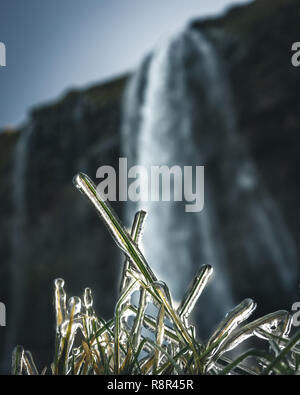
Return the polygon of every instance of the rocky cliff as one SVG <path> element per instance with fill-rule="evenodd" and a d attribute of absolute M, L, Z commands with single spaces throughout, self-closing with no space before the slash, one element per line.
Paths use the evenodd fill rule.
<path fill-rule="evenodd" d="M 300 117 L 300 102 L 298 92 L 300 84 L 300 69 L 292 66 L 291 59 L 292 54 L 291 49 L 293 42 L 298 41 L 300 36 L 300 26 L 298 22 L 300 15 L 300 5 L 296 0 L 256 1 L 245 7 L 238 7 L 233 9 L 223 18 L 217 20 L 195 21 L 192 26 L 207 33 L 222 55 L 230 82 L 234 105 L 238 120 L 238 133 L 245 139 L 265 185 L 276 202 L 298 248 L 300 237 L 300 214 L 298 202 L 300 198 L 300 191 L 297 170 L 299 163 L 299 155 L 300 139 L 299 135 Z M 239 273 L 238 257 L 234 272 Z M 295 277 L 295 288 L 300 277 Z M 256 282 L 255 277 L 250 283 L 250 287 Z M 245 292 L 251 293 L 251 289 L 247 288 Z"/>
<path fill-rule="evenodd" d="M 59 101 L 33 110 L 27 122 L 17 131 L 5 131 L 0 134 L 1 160 L 1 225 L 0 251 L 1 257 L 1 277 L 0 300 L 5 302 L 7 310 L 7 327 L 1 329 L 1 354 L 7 359 L 14 343 L 25 345 L 32 350 L 42 365 L 50 361 L 54 338 L 54 321 L 52 301 L 53 280 L 58 277 L 64 277 L 69 294 L 81 294 L 86 286 L 91 286 L 95 291 L 99 315 L 107 318 L 112 315 L 119 275 L 120 258 L 108 233 L 87 203 L 72 185 L 72 177 L 79 171 L 83 171 L 95 178 L 97 168 L 102 165 L 115 165 L 119 157 L 119 145 L 120 107 L 122 92 L 126 81 L 126 77 L 82 91 L 71 91 Z M 115 210 L 120 213 L 120 208 L 116 203 Z M 5 360 L 5 369 L 11 363 Z"/>
<path fill-rule="evenodd" d="M 272 309 L 288 308 L 296 296 L 298 278 L 296 269 L 291 270 L 286 261 L 298 259 L 298 242 L 300 238 L 299 183 L 297 173 L 299 158 L 300 101 L 298 95 L 300 80 L 300 69 L 291 65 L 291 44 L 300 39 L 300 6 L 297 0 L 264 0 L 230 10 L 223 18 L 193 21 L 188 28 L 189 33 L 176 41 L 180 48 L 179 52 L 169 48 L 175 61 L 167 66 L 173 69 L 163 89 L 175 86 L 183 75 L 188 79 L 191 106 L 188 110 L 195 121 L 191 134 L 193 146 L 202 158 L 207 158 L 207 180 L 212 180 L 210 186 L 211 204 L 222 241 L 222 253 L 230 264 L 226 268 L 231 295 L 235 302 L 246 296 L 257 298 L 261 307 L 259 312 L 268 312 Z M 149 68 L 155 56 L 155 50 L 146 60 L 134 78 L 136 95 L 131 96 L 130 109 L 125 109 L 121 129 L 121 101 L 127 81 L 126 77 L 82 91 L 72 91 L 55 103 L 33 110 L 26 123 L 16 131 L 8 131 L 0 133 L 0 281 L 0 298 L 7 306 L 7 328 L 0 328 L 0 353 L 3 357 L 3 369 L 8 370 L 11 348 L 15 343 L 22 344 L 33 352 L 40 368 L 50 361 L 54 337 L 54 324 L 52 306 L 52 281 L 57 277 L 65 278 L 68 294 L 80 294 L 86 286 L 92 287 L 95 293 L 98 313 L 106 317 L 112 314 L 118 281 L 121 258 L 113 244 L 108 233 L 85 201 L 72 186 L 72 176 L 80 170 L 95 178 L 96 169 L 103 164 L 116 166 L 118 158 L 127 143 L 132 155 L 139 155 L 138 139 L 140 128 L 139 108 L 150 98 L 144 93 L 152 86 L 149 82 Z M 254 165 L 259 188 L 249 192 L 249 174 L 238 179 L 243 181 L 243 194 L 239 183 L 232 184 L 233 176 L 241 163 Z M 230 146 L 228 107 L 228 89 L 235 120 L 234 132 L 239 144 Z M 208 216 L 205 226 L 199 221 L 203 239 L 214 251 L 219 244 L 208 227 Z M 194 254 L 194 267 L 183 270 L 191 276 L 206 255 L 202 251 Z M 176 100 L 186 103 L 187 96 L 178 97 L 174 94 L 167 110 L 178 116 L 180 107 L 171 107 Z M 124 122 L 129 122 L 131 130 L 130 142 L 122 140 L 120 134 Z M 284 291 L 279 271 L 294 279 L 288 292 Z M 189 70 L 189 74 L 175 74 L 177 65 L 182 55 L 185 62 L 184 70 Z M 214 77 L 210 67 L 216 64 L 224 77 Z M 171 151 L 169 144 L 159 147 L 160 136 L 156 141 L 158 152 Z M 280 260 L 278 273 L 274 276 L 272 258 L 276 263 Z M 172 140 L 176 140 L 176 126 L 180 129 L 182 123 L 175 122 Z M 215 56 L 203 56 L 208 47 L 213 49 Z M 124 207 L 115 203 L 114 207 L 120 215 Z M 208 72 L 209 80 L 203 81 L 201 72 Z M 210 102 L 209 96 L 214 95 L 213 85 L 218 93 Z M 204 37 L 199 46 L 199 36 L 195 40 L 194 33 Z M 171 58 L 165 57 L 162 63 L 165 67 Z M 207 59 L 214 59 L 213 64 L 207 64 Z M 200 240 L 191 239 L 196 246 Z M 226 75 L 226 87 L 222 86 Z M 255 271 L 250 262 L 255 262 Z"/>

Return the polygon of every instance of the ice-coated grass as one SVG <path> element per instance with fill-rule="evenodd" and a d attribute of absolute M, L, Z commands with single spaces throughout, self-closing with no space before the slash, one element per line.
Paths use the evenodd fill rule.
<path fill-rule="evenodd" d="M 246 299 L 226 315 L 205 345 L 197 339 L 195 328 L 189 324 L 189 318 L 195 305 L 212 273 L 212 268 L 208 265 L 202 266 L 178 308 L 174 308 L 167 285 L 156 278 L 139 248 L 146 213 L 142 211 L 136 213 L 130 235 L 109 206 L 97 192 L 94 184 L 86 175 L 79 173 L 73 180 L 74 184 L 92 203 L 118 246 L 125 253 L 125 260 L 119 298 L 115 308 L 114 317 L 106 322 L 95 315 L 92 292 L 89 288 L 84 289 L 83 298 L 73 297 L 67 301 L 63 279 L 55 279 L 56 342 L 53 362 L 49 368 L 39 372 L 30 353 L 18 345 L 13 352 L 12 373 L 32 375 L 50 373 L 57 375 L 159 374 L 300 374 L 300 331 L 289 337 L 293 317 L 286 311 L 278 311 L 248 323 L 244 324 L 257 305 L 250 299 Z M 262 350 L 252 349 L 242 353 L 233 361 L 225 354 L 238 346 L 251 336 L 266 340 L 268 346 Z M 251 357 L 252 364 L 245 364 L 246 360 Z"/>

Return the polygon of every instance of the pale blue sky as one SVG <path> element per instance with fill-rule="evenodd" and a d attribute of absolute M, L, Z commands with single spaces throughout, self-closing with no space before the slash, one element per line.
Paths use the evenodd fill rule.
<path fill-rule="evenodd" d="M 27 112 L 31 107 L 54 99 L 71 87 L 82 87 L 95 82 L 106 80 L 135 68 L 145 53 L 149 51 L 159 39 L 181 28 L 191 19 L 220 13 L 230 5 L 249 2 L 246 0 L 99 0 L 0 0 L 0 41 L 5 43 L 7 50 L 7 67 L 0 67 L 0 127 L 17 124 L 25 119 Z"/>

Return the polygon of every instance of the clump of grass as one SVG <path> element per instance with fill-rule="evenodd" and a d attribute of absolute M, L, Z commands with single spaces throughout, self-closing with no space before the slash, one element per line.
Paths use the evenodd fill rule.
<path fill-rule="evenodd" d="M 139 245 L 146 213 L 142 211 L 136 213 L 130 235 L 110 207 L 97 192 L 94 183 L 85 175 L 81 173 L 74 178 L 74 185 L 89 199 L 106 225 L 116 243 L 126 256 L 118 301 L 116 305 L 114 317 L 107 322 L 96 316 L 93 306 L 92 290 L 86 287 L 82 298 L 74 297 L 67 299 L 62 278 L 55 281 L 56 341 L 54 359 L 50 368 L 51 373 L 57 375 L 162 374 L 300 374 L 300 332 L 289 338 L 292 318 L 287 311 L 278 311 L 246 324 L 242 324 L 251 314 L 257 305 L 250 299 L 246 299 L 226 315 L 205 345 L 196 339 L 195 328 L 189 324 L 189 318 L 196 302 L 212 274 L 212 268 L 208 265 L 202 266 L 178 308 L 174 307 L 167 285 L 156 278 L 140 250 Z M 12 374 L 39 374 L 30 352 L 24 350 L 21 346 L 17 346 L 13 353 Z M 231 361 L 225 354 L 253 336 L 267 341 L 270 350 L 250 349 Z M 255 359 L 254 367 L 246 366 L 244 362 L 249 356 Z M 46 367 L 40 374 L 46 374 Z"/>

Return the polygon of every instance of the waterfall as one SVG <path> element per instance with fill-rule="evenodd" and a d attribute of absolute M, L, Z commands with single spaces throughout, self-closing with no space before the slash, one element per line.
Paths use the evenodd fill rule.
<path fill-rule="evenodd" d="M 185 71 L 182 62 L 182 51 L 184 51 L 184 41 L 183 37 L 179 37 L 175 52 L 171 40 L 163 44 L 154 54 L 149 68 L 147 86 L 145 94 L 145 101 L 141 109 L 141 121 L 140 130 L 137 140 L 138 151 L 137 156 L 137 163 L 148 168 L 152 165 L 166 165 L 170 167 L 174 165 L 184 166 L 195 162 L 195 151 L 189 142 L 191 138 L 190 110 L 188 101 L 181 105 L 181 112 L 176 113 L 176 107 L 180 105 L 181 99 L 186 96 Z M 186 218 L 186 214 L 182 213 L 180 227 L 176 226 L 181 205 L 177 202 L 166 202 L 158 203 L 149 201 L 147 202 L 140 202 L 139 209 L 145 209 L 149 214 L 143 240 L 146 251 L 146 255 L 157 276 L 171 284 L 171 289 L 176 299 L 183 295 L 181 281 L 187 285 L 186 277 L 192 276 L 191 267 L 185 265 L 189 261 L 189 252 L 181 245 L 187 245 L 190 234 L 188 223 L 190 219 Z M 169 248 L 177 259 L 170 261 L 171 256 L 166 252 Z M 162 237 L 157 238 L 157 229 Z"/>
<path fill-rule="evenodd" d="M 204 164 L 205 154 L 196 149 L 193 137 L 195 122 L 194 96 L 190 94 L 190 70 L 185 66 L 195 49 L 192 35 L 189 31 L 181 34 L 165 42 L 153 53 L 148 66 L 148 71 L 143 103 L 138 106 L 131 105 L 136 99 L 141 73 L 134 76 L 125 99 L 125 119 L 123 127 L 124 149 L 125 155 L 129 153 L 128 140 L 131 136 L 130 145 L 136 144 L 136 163 L 148 167 L 155 165 L 179 166 Z M 211 203 L 212 195 L 210 187 L 205 183 L 205 209 L 200 214 L 185 213 L 180 202 L 140 202 L 138 206 L 129 204 L 128 217 L 132 217 L 135 210 L 144 208 L 149 214 L 143 238 L 143 243 L 146 257 L 157 276 L 167 282 L 175 299 L 179 301 L 198 267 L 205 262 L 213 265 L 218 281 L 214 283 L 214 295 L 224 301 L 218 316 L 233 306 L 233 302 L 227 274 L 224 270 L 222 248 L 215 231 L 217 227 L 217 219 Z M 134 142 L 132 141 L 133 127 L 138 123 L 133 120 L 132 110 L 139 113 L 138 133 Z M 199 50 L 200 61 L 205 64 L 205 51 Z M 220 310 L 219 302 L 214 309 Z M 194 248 L 199 244 L 201 248 Z M 206 48 L 206 43 L 202 46 Z"/>
<path fill-rule="evenodd" d="M 213 266 L 215 275 L 198 306 L 197 321 L 201 320 L 201 327 L 204 337 L 232 306 L 238 302 L 237 298 L 255 295 L 264 297 L 266 307 L 270 306 L 275 294 L 279 301 L 278 292 L 291 294 L 297 271 L 297 260 L 295 244 L 289 232 L 277 205 L 268 192 L 252 158 L 246 143 L 238 132 L 237 121 L 227 75 L 219 54 L 205 35 L 191 28 L 187 29 L 164 42 L 148 55 L 131 79 L 124 98 L 122 132 L 123 155 L 127 157 L 129 165 L 137 164 L 149 167 L 153 165 L 205 165 L 205 196 L 204 211 L 197 213 L 185 213 L 179 202 L 127 202 L 127 224 L 132 219 L 135 211 L 144 208 L 149 214 L 143 237 L 143 244 L 146 258 L 159 278 L 167 282 L 175 299 L 179 301 L 200 264 L 209 263 Z M 247 289 L 252 290 L 250 295 L 244 295 Z"/>

